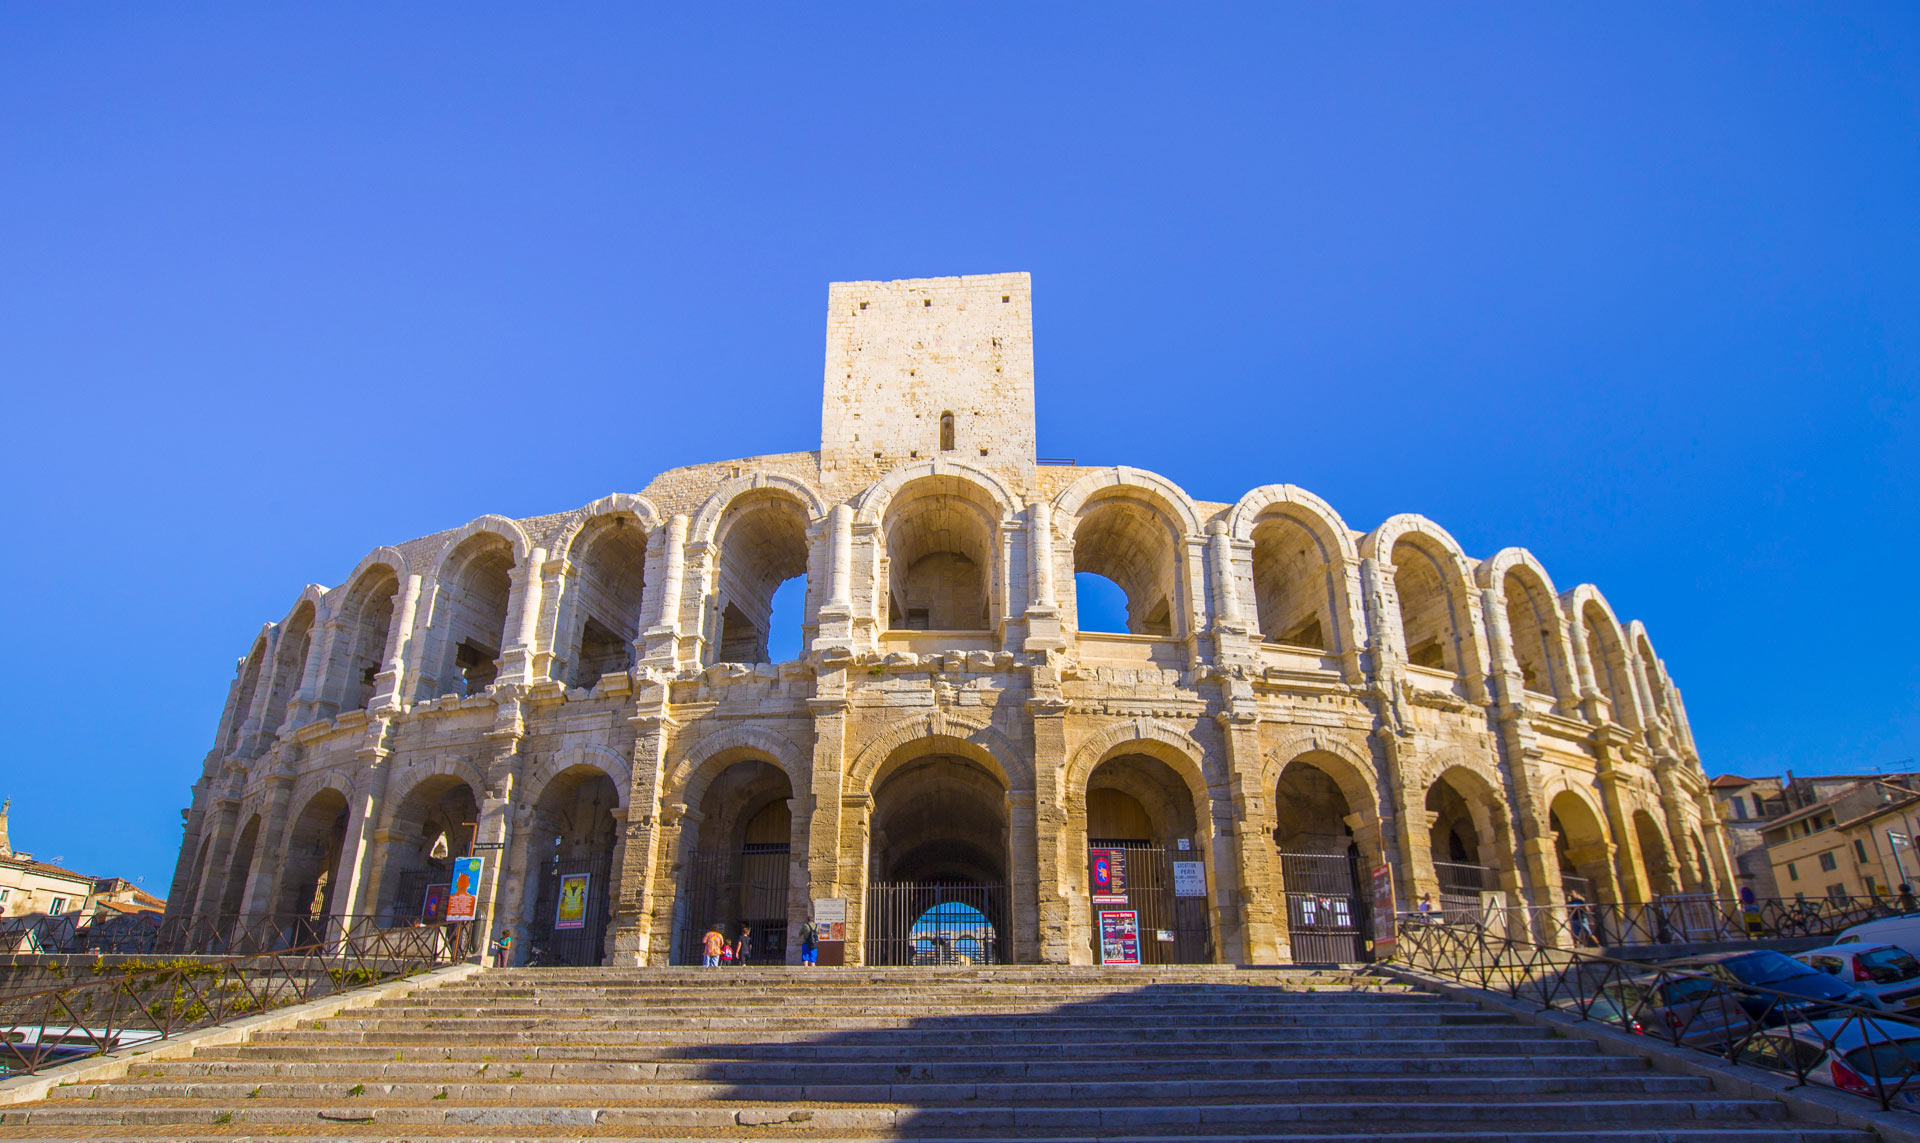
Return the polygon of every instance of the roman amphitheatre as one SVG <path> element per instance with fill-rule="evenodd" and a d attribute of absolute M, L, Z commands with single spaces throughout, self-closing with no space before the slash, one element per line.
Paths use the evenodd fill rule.
<path fill-rule="evenodd" d="M 1569 899 L 1636 904 L 1678 894 L 1733 895 L 1731 869 L 1679 694 L 1640 623 L 1620 619 L 1594 585 L 1560 586 L 1523 547 L 1471 557 L 1433 520 L 1400 514 L 1358 531 L 1309 490 L 1269 483 L 1226 503 L 1199 501 L 1152 471 L 1047 460 L 1037 455 L 1030 281 L 1012 274 L 830 285 L 819 447 L 675 469 L 574 510 L 524 520 L 490 516 L 368 553 L 338 586 L 307 586 L 238 653 L 237 669 L 186 818 L 169 915 L 214 928 L 287 917 L 310 929 L 434 920 L 455 860 L 479 856 L 478 925 L 512 932 L 519 962 L 638 966 L 695 963 L 704 931 L 748 932 L 754 960 L 793 963 L 807 918 L 826 920 L 845 964 L 1098 962 L 1103 908 L 1136 913 L 1143 960 L 1243 964 L 1364 961 L 1376 923 L 1375 870 L 1389 870 L 1395 909 L 1491 909 L 1524 928 Z M 1125 630 L 1082 630 L 1077 594 L 1100 576 L 1125 596 Z M 797 580 L 797 654 L 772 662 L 776 591 Z"/>

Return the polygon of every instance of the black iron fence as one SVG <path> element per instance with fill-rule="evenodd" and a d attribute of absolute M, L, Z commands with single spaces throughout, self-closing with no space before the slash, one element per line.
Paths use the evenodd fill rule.
<path fill-rule="evenodd" d="M 1751 1066 L 1791 1077 L 1797 1084 L 1831 1087 L 1876 1101 L 1881 1108 L 1920 1112 L 1920 1083 L 1913 1074 L 1920 1065 L 1920 1020 L 1859 1005 L 1744 983 L 1711 966 L 1661 967 L 1491 934 L 1484 926 L 1411 921 L 1400 924 L 1391 960 L 1428 976 L 1461 984 L 1715 1056 L 1737 1065 Z"/>
<path fill-rule="evenodd" d="M 375 931 L 265 955 L 185 960 L 156 959 L 74 974 L 83 978 L 60 986 L 0 998 L 0 1075 L 32 1074 L 47 1067 L 170 1038 L 197 1029 L 400 978 L 452 962 L 459 954 L 460 940 L 440 926 Z"/>
<path fill-rule="evenodd" d="M 458 931 L 462 926 L 425 925 L 373 915 L 357 915 L 333 917 L 275 913 L 193 918 L 121 917 L 98 920 L 76 915 L 51 916 L 35 915 L 0 919 L 0 954 L 115 954 L 193 956 L 253 956 L 289 950 L 381 932 L 425 927 L 439 933 Z"/>
<path fill-rule="evenodd" d="M 1665 896 L 1648 903 L 1627 905 L 1590 901 L 1557 906 L 1523 905 L 1532 934 L 1544 943 L 1589 947 L 1614 947 L 1832 936 L 1854 924 L 1902 914 L 1895 899 L 1880 896 L 1807 899 L 1761 899 L 1749 902 L 1703 894 Z M 1445 919 L 1458 922 L 1467 918 L 1449 916 Z"/>
<path fill-rule="evenodd" d="M 1009 962 L 1006 886 L 991 885 L 897 882 L 869 884 L 865 917 L 864 962 L 868 966 L 1001 964 Z"/>

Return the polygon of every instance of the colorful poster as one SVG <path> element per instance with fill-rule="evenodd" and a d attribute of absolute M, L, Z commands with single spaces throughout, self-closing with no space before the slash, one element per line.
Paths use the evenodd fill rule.
<path fill-rule="evenodd" d="M 1137 965 L 1141 964 L 1138 919 L 1136 911 L 1101 911 L 1099 915 L 1100 950 L 1102 965 Z"/>
<path fill-rule="evenodd" d="M 1390 865 L 1383 864 L 1372 871 L 1372 909 L 1374 936 L 1373 942 L 1376 959 L 1385 959 L 1395 946 L 1397 937 L 1395 923 L 1396 914 L 1391 869 Z"/>
<path fill-rule="evenodd" d="M 443 883 L 433 883 L 426 888 L 421 911 L 421 920 L 428 924 L 437 924 L 444 920 L 449 886 Z"/>
<path fill-rule="evenodd" d="M 587 900 L 590 881 L 589 872 L 562 875 L 553 928 L 557 931 L 584 929 L 586 922 Z"/>
<path fill-rule="evenodd" d="M 1125 850 L 1120 849 L 1092 849 L 1090 853 L 1090 873 L 1091 891 L 1096 898 L 1124 893 L 1126 882 Z"/>
<path fill-rule="evenodd" d="M 451 886 L 451 891 L 447 900 L 446 917 L 447 922 L 465 922 L 474 920 L 477 912 L 477 898 L 485 859 L 480 857 L 455 858 Z"/>
<path fill-rule="evenodd" d="M 1196 897 L 1203 898 L 1207 895 L 1204 863 L 1196 861 L 1174 861 L 1173 867 L 1175 890 L 1175 897 Z"/>

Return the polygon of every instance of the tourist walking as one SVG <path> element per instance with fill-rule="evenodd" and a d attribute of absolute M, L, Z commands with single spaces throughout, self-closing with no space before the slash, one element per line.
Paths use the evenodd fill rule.
<path fill-rule="evenodd" d="M 703 967 L 720 967 L 722 955 L 727 951 L 726 940 L 717 924 L 707 931 L 703 939 Z"/>
<path fill-rule="evenodd" d="M 806 966 L 817 966 L 819 928 L 816 922 L 810 919 L 802 924 L 799 932 L 801 955 L 801 965 Z"/>
<path fill-rule="evenodd" d="M 734 944 L 734 965 L 743 966 L 748 963 L 752 949 L 752 939 L 750 927 L 743 922 L 740 929 L 739 935 Z"/>

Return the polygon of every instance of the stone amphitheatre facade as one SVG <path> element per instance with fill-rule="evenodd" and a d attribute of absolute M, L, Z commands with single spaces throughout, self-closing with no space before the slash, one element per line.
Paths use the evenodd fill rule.
<path fill-rule="evenodd" d="M 1315 495 L 1285 483 L 1254 488 L 1233 504 L 1200 502 L 1153 472 L 1037 460 L 1029 278 L 1021 274 L 831 285 L 820 449 L 681 468 L 573 511 L 518 521 L 495 516 L 369 553 L 339 587 L 309 586 L 242 656 L 186 820 L 169 913 L 216 926 L 265 915 L 400 925 L 431 910 L 454 856 L 486 857 L 479 904 L 489 932 L 515 928 L 521 945 L 573 963 L 679 964 L 708 925 L 750 926 L 760 959 L 794 958 L 793 932 L 819 901 L 846 901 L 847 961 L 909 964 L 959 939 L 970 958 L 1085 964 L 1098 958 L 1089 850 L 1122 851 L 1125 908 L 1139 911 L 1146 959 L 1267 963 L 1364 957 L 1370 870 L 1390 866 L 1398 900 L 1553 909 L 1569 891 L 1628 906 L 1669 894 L 1729 893 L 1732 875 L 1679 695 L 1638 622 L 1622 623 L 1594 586 L 1558 590 L 1539 560 L 1517 547 L 1474 560 L 1435 522 L 1401 514 L 1360 533 Z M 1125 632 L 1080 631 L 1075 598 L 1083 573 L 1105 577 L 1126 596 Z M 775 589 L 804 576 L 797 656 L 768 662 Z M 586 874 L 585 919 L 555 928 L 559 883 Z"/>

